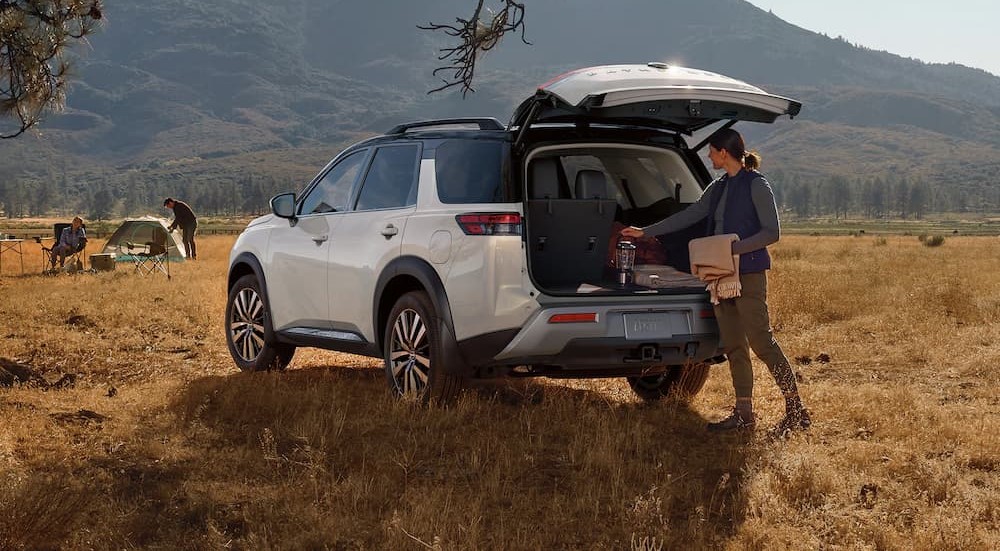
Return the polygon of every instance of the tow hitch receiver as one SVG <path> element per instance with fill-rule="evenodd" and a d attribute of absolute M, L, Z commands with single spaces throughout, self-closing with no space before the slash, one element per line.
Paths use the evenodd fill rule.
<path fill-rule="evenodd" d="M 641 361 L 655 361 L 661 359 L 661 357 L 658 352 L 658 345 L 644 345 L 640 347 L 640 355 Z"/>
<path fill-rule="evenodd" d="M 659 350 L 659 346 L 655 344 L 642 344 L 637 349 L 633 349 L 632 353 L 627 357 L 624 358 L 624 362 L 629 363 L 634 363 L 638 362 L 647 363 L 662 361 L 662 356 Z"/>

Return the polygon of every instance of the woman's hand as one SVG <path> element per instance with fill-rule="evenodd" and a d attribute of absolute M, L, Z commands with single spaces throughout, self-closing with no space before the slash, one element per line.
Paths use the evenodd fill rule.
<path fill-rule="evenodd" d="M 645 232 L 641 228 L 635 227 L 627 227 L 620 232 L 623 237 L 640 238 L 644 236 Z"/>

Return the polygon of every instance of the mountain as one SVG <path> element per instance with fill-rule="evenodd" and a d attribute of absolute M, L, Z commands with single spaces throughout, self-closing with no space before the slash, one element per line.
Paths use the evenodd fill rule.
<path fill-rule="evenodd" d="M 79 190 L 98 180 L 120 191 L 138 182 L 160 186 L 228 185 L 232 180 L 259 177 L 298 188 L 341 146 L 409 119 L 490 114 L 506 121 L 515 105 L 551 76 L 572 68 L 605 63 L 663 61 L 720 72 L 804 101 L 804 109 L 796 121 L 768 126 L 741 125 L 768 163 L 790 174 L 857 177 L 894 176 L 956 182 L 977 188 L 997 185 L 984 175 L 1000 172 L 1000 76 L 955 64 L 931 64 L 861 47 L 796 27 L 741 0 L 617 0 L 551 0 L 527 3 L 526 46 L 513 34 L 479 61 L 474 92 L 464 99 L 456 90 L 426 94 L 442 82 L 432 75 L 441 48 L 450 44 L 445 34 L 418 30 L 417 24 L 448 23 L 471 14 L 475 0 L 406 0 L 358 1 L 168 0 L 149 2 L 122 0 L 107 6 L 105 27 L 80 54 L 66 112 L 43 121 L 37 134 L 0 142 L 0 182 L 56 179 Z"/>

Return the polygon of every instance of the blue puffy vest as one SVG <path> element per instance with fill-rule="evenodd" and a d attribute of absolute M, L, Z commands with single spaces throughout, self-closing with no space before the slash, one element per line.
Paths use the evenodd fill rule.
<path fill-rule="evenodd" d="M 760 232 L 761 226 L 752 200 L 751 184 L 756 178 L 763 177 L 759 172 L 742 169 L 737 175 L 732 177 L 725 175 L 718 179 L 713 189 L 707 221 L 707 235 L 714 235 L 715 215 L 722 197 L 723 190 L 728 188 L 723 223 L 723 233 L 734 233 L 743 239 Z M 771 260 L 766 247 L 740 255 L 740 273 L 750 273 L 763 271 L 771 268 Z"/>

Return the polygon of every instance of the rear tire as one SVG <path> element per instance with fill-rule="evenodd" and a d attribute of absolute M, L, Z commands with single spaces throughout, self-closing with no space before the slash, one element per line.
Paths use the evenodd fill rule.
<path fill-rule="evenodd" d="M 462 377 L 449 373 L 444 362 L 457 360 L 444 353 L 444 344 L 439 325 L 439 321 L 429 296 L 420 290 L 404 294 L 398 299 L 390 312 L 383 336 L 383 353 L 387 380 L 390 390 L 395 397 L 411 398 L 423 403 L 433 402 L 445 404 L 451 401 L 461 392 L 463 385 Z"/>
<path fill-rule="evenodd" d="M 668 370 L 662 374 L 647 376 L 627 377 L 628 384 L 635 394 L 644 400 L 655 401 L 668 397 L 685 403 L 689 402 L 703 387 L 708 377 L 710 364 L 702 362 L 702 363 L 669 366 Z"/>
<path fill-rule="evenodd" d="M 240 277 L 230 290 L 226 307 L 226 340 L 231 356 L 238 367 L 244 371 L 259 371 L 284 370 L 291 361 L 295 352 L 295 346 L 277 342 L 274 337 L 267 301 L 256 276 L 251 274 Z"/>

